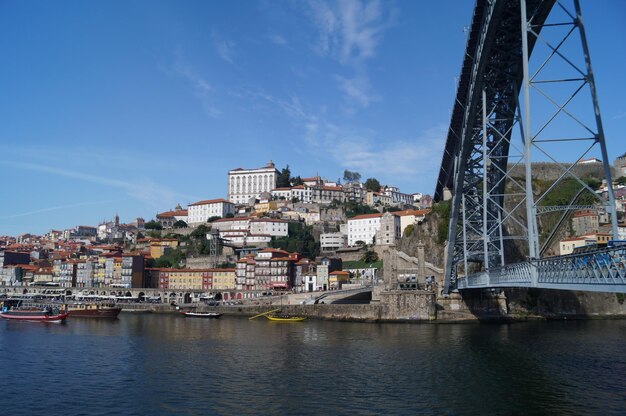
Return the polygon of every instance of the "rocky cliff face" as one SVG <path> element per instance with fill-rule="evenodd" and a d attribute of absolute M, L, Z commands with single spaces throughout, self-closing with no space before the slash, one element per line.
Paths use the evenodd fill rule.
<path fill-rule="evenodd" d="M 398 250 L 404 252 L 410 256 L 417 257 L 417 246 L 420 240 L 425 244 L 425 261 L 430 263 L 440 268 L 444 268 L 444 245 L 438 242 L 439 230 L 440 224 L 448 222 L 442 218 L 442 214 L 438 212 L 432 212 L 428 214 L 423 222 L 414 226 L 413 231 L 410 235 L 402 237 L 397 246 Z"/>

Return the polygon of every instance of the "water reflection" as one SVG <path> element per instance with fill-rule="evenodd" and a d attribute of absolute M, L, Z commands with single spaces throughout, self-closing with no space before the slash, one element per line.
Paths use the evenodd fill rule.
<path fill-rule="evenodd" d="M 626 361 L 623 352 L 626 328 L 624 321 L 554 322 L 535 322 L 510 325 L 437 325 L 371 324 L 310 321 L 299 324 L 279 324 L 261 320 L 227 317 L 217 320 L 192 319 L 176 316 L 122 314 L 118 321 L 70 320 L 63 326 L 0 321 L 0 367 L 11 381 L 3 386 L 3 405 L 14 414 L 42 414 L 50 409 L 64 409 L 67 414 L 382 414 L 545 414 L 580 413 L 582 408 L 592 413 L 621 414 L 624 404 Z M 67 386 L 69 394 L 57 394 L 55 386 Z"/>

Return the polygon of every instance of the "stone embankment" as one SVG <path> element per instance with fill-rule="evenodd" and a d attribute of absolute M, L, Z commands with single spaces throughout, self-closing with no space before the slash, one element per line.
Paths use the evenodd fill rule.
<path fill-rule="evenodd" d="M 431 321 L 436 319 L 435 293 L 427 291 L 416 291 L 409 293 L 403 292 L 382 293 L 380 302 L 368 304 L 324 304 L 302 305 L 270 305 L 266 304 L 252 305 L 248 304 L 211 306 L 195 304 L 184 304 L 179 306 L 180 310 L 194 309 L 198 311 L 213 311 L 230 315 L 253 316 L 274 309 L 280 308 L 282 313 L 303 316 L 313 319 L 366 322 L 412 322 Z M 125 304 L 122 309 L 123 313 L 178 313 L 177 307 L 167 304 Z"/>

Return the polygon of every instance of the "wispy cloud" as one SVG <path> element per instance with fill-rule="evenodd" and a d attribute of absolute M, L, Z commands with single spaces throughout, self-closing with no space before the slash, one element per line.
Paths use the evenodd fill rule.
<path fill-rule="evenodd" d="M 440 162 L 443 149 L 446 129 L 444 125 L 436 126 L 423 132 L 414 138 L 400 139 L 392 139 L 386 138 L 382 141 L 380 133 L 369 130 L 341 127 L 320 119 L 311 118 L 306 125 L 306 143 L 314 154 L 323 154 L 328 155 L 335 160 L 337 164 L 347 169 L 360 171 L 369 175 L 378 175 L 389 180 L 401 175 L 415 175 L 416 181 L 423 182 L 426 186 L 429 182 L 434 182 L 435 178 L 428 178 L 424 172 L 432 172 L 434 176 Z"/>
<path fill-rule="evenodd" d="M 143 203 L 152 207 L 160 207 L 164 205 L 172 205 L 180 200 L 189 200 L 194 198 L 180 194 L 148 178 L 141 178 L 125 181 L 117 179 L 94 175 L 85 172 L 66 169 L 53 166 L 24 162 L 17 162 L 4 160 L 0 160 L 0 165 L 4 165 L 13 168 L 44 173 L 71 178 L 104 186 L 123 190 L 127 195 Z"/>
<path fill-rule="evenodd" d="M 229 63 L 234 63 L 235 49 L 234 51 L 235 45 L 231 40 L 225 38 L 219 34 L 214 30 L 212 36 L 213 44 L 218 55 L 221 59 Z"/>
<path fill-rule="evenodd" d="M 345 78 L 340 76 L 336 76 L 339 85 L 339 89 L 343 92 L 347 100 L 351 103 L 355 103 L 362 107 L 368 107 L 370 103 L 379 99 L 379 98 L 372 90 L 368 77 L 362 74 L 361 74 L 351 78 Z"/>
<path fill-rule="evenodd" d="M 102 201 L 96 201 L 84 202 L 72 204 L 50 207 L 38 209 L 33 211 L 23 212 L 16 214 L 0 216 L 0 220 L 17 218 L 35 215 L 43 213 L 51 212 L 55 211 L 81 207 L 94 205 L 109 204 L 119 202 L 122 200 L 104 200 Z"/>
<path fill-rule="evenodd" d="M 287 45 L 287 40 L 282 36 L 278 34 L 270 34 L 269 37 L 270 41 L 277 45 L 278 45 L 282 46 Z"/>
<path fill-rule="evenodd" d="M 611 118 L 613 120 L 619 119 L 626 118 L 626 112 L 622 112 L 624 113 L 618 114 L 616 115 Z"/>
<path fill-rule="evenodd" d="M 378 98 L 371 88 L 365 65 L 366 61 L 374 57 L 379 46 L 384 32 L 391 24 L 395 10 L 384 13 L 379 0 L 368 1 L 352 0 L 334 1 L 310 0 L 308 4 L 309 14 L 320 35 L 315 48 L 319 54 L 331 57 L 355 72 L 350 76 L 336 76 L 339 88 L 344 94 L 347 101 L 362 107 L 366 107 Z"/>
<path fill-rule="evenodd" d="M 205 114 L 212 118 L 218 118 L 222 116 L 223 112 L 214 104 L 213 95 L 214 90 L 210 83 L 196 70 L 182 59 L 178 56 L 171 66 L 159 65 L 159 69 L 164 73 L 169 76 L 185 80 L 191 88 L 193 93 L 198 99 Z"/>
<path fill-rule="evenodd" d="M 297 95 L 292 95 L 287 99 L 277 97 L 262 90 L 240 89 L 240 90 L 231 92 L 231 95 L 240 99 L 250 100 L 253 102 L 262 102 L 271 106 L 270 111 L 274 111 L 277 110 L 285 114 L 289 118 L 297 124 L 300 124 L 301 120 L 306 119 L 308 116 L 304 109 L 300 99 Z"/>
<path fill-rule="evenodd" d="M 194 91 L 199 97 L 204 97 L 211 91 L 211 87 L 207 80 L 199 75 L 189 66 L 185 64 L 180 61 L 176 61 L 173 67 L 174 73 L 178 76 L 184 79 L 189 82 L 194 89 Z"/>

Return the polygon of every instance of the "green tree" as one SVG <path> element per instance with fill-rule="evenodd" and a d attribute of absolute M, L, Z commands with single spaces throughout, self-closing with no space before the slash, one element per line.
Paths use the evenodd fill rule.
<path fill-rule="evenodd" d="M 616 182 L 621 185 L 626 185 L 626 176 L 621 176 L 616 179 Z"/>
<path fill-rule="evenodd" d="M 182 261 L 185 257 L 184 253 L 180 249 L 176 249 L 168 250 L 164 255 L 154 261 L 153 267 L 160 268 L 175 268 L 180 267 Z"/>
<path fill-rule="evenodd" d="M 403 233 L 403 237 L 407 237 L 411 235 L 413 233 L 414 229 L 414 224 L 409 224 L 405 229 Z"/>
<path fill-rule="evenodd" d="M 174 228 L 186 228 L 188 226 L 186 222 L 182 220 L 177 220 L 173 225 Z"/>
<path fill-rule="evenodd" d="M 349 218 L 359 215 L 378 213 L 376 209 L 366 205 L 357 203 L 353 201 L 348 201 L 343 204 L 344 212 L 346 213 L 346 217 Z"/>
<path fill-rule="evenodd" d="M 305 184 L 300 176 L 295 176 L 297 177 L 291 178 L 290 182 L 291 186 L 299 186 Z"/>
<path fill-rule="evenodd" d="M 397 212 L 402 211 L 402 209 L 398 207 L 387 207 L 382 211 L 387 212 Z"/>
<path fill-rule="evenodd" d="M 374 178 L 369 178 L 365 181 L 364 185 L 366 189 L 375 192 L 379 192 L 381 187 L 381 186 L 378 180 Z"/>
<path fill-rule="evenodd" d="M 286 165 L 286 167 L 282 169 L 282 170 L 277 176 L 277 182 L 276 186 L 277 188 L 286 187 L 290 187 L 291 171 L 290 173 L 289 165 Z"/>
<path fill-rule="evenodd" d="M 366 242 L 362 240 L 359 240 L 355 242 L 356 247 L 357 246 L 361 246 L 362 247 L 367 245 L 367 243 Z"/>
<path fill-rule="evenodd" d="M 209 223 L 211 223 L 217 220 L 218 220 L 222 218 L 219 216 L 212 216 L 207 219 L 208 224 Z"/>
<path fill-rule="evenodd" d="M 227 213 L 225 216 L 225 218 L 234 218 L 234 214 L 232 213 Z"/>
<path fill-rule="evenodd" d="M 363 255 L 363 256 L 361 260 L 366 263 L 373 263 L 379 260 L 379 256 L 378 255 L 375 251 L 369 250 Z"/>
<path fill-rule="evenodd" d="M 315 242 L 312 231 L 313 227 L 300 222 L 296 223 L 288 223 L 288 237 L 273 238 L 270 244 L 271 247 L 293 252 L 297 252 L 308 258 L 314 258 L 319 255 L 320 249 L 319 243 Z"/>
<path fill-rule="evenodd" d="M 203 224 L 199 225 L 194 231 L 190 233 L 190 237 L 197 239 L 206 239 L 207 232 L 208 233 L 211 229 L 211 228 Z"/>
<path fill-rule="evenodd" d="M 357 172 L 353 172 L 348 170 L 344 170 L 344 174 L 343 177 L 344 181 L 349 182 L 359 182 L 361 178 L 361 174 Z"/>
<path fill-rule="evenodd" d="M 150 221 L 149 221 L 144 224 L 144 228 L 150 230 L 162 230 L 163 228 L 163 227 L 159 222 L 152 220 Z"/>

